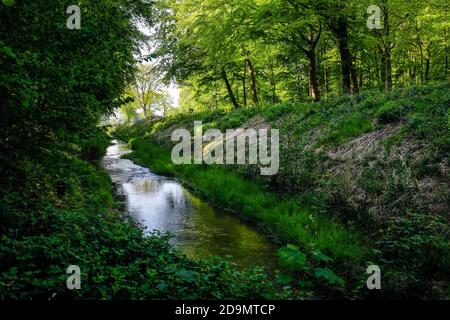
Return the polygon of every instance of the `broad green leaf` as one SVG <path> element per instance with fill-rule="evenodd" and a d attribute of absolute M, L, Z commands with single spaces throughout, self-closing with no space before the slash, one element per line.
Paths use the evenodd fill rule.
<path fill-rule="evenodd" d="M 319 250 L 318 249 L 314 251 L 312 255 L 314 256 L 312 257 L 319 261 L 327 262 L 331 262 L 332 260 L 331 258 L 324 254 Z"/>
<path fill-rule="evenodd" d="M 336 284 L 342 287 L 346 284 L 345 283 L 343 279 L 335 274 L 333 271 L 327 268 L 316 268 L 314 273 L 315 277 L 321 279 L 319 278 L 326 280 L 328 283 L 332 284 Z"/>
<path fill-rule="evenodd" d="M 310 269 L 306 256 L 300 251 L 299 252 L 298 247 L 292 245 L 288 245 L 283 247 L 278 250 L 278 254 L 280 258 L 280 264 L 285 267 L 292 271 L 305 271 Z"/>

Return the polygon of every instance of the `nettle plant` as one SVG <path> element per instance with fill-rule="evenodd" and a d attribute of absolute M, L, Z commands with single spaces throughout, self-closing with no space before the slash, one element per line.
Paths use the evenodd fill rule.
<path fill-rule="evenodd" d="M 312 286 L 312 280 L 317 280 L 324 281 L 326 284 L 342 288 L 344 288 L 345 284 L 344 280 L 328 268 L 315 266 L 332 262 L 332 259 L 317 249 L 312 252 L 310 259 L 308 259 L 307 255 L 301 252 L 297 246 L 290 244 L 288 244 L 278 250 L 279 262 L 282 269 L 282 273 L 278 275 L 277 281 L 281 284 L 287 286 L 294 284 L 296 284 L 303 288 Z M 311 260 L 315 263 L 310 262 Z"/>

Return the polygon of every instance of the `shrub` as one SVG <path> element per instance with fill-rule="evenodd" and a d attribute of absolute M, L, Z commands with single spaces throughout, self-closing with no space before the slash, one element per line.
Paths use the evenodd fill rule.
<path fill-rule="evenodd" d="M 397 101 L 387 101 L 380 107 L 376 113 L 376 116 L 379 123 L 384 124 L 392 123 L 398 121 L 411 111 L 413 105 L 409 102 L 401 100 Z"/>

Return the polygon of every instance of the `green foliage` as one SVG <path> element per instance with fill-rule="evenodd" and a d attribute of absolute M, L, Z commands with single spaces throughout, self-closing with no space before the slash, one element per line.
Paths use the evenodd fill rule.
<path fill-rule="evenodd" d="M 290 244 L 289 244 L 284 247 L 280 248 L 278 251 L 280 262 L 281 265 L 290 271 L 309 271 L 310 267 L 307 261 L 307 257 L 300 251 L 298 247 Z"/>
<path fill-rule="evenodd" d="M 265 1 L 245 0 L 189 0 L 181 1 L 166 0 L 157 2 L 155 11 L 158 18 L 154 38 L 156 46 L 152 56 L 159 59 L 161 69 L 165 71 L 168 78 L 177 80 L 181 87 L 180 113 L 188 114 L 198 111 L 235 108 L 278 103 L 318 101 L 324 98 L 331 98 L 364 90 L 383 89 L 390 90 L 413 84 L 426 84 L 434 80 L 444 81 L 448 79 L 447 49 L 448 45 L 448 9 L 445 0 L 431 0 L 426 3 L 416 0 L 406 1 L 392 0 L 373 3 L 369 1 L 341 0 L 302 1 L 274 0 Z M 367 28 L 368 17 L 367 8 L 373 4 L 378 5 L 382 11 L 381 31 Z M 222 69 L 226 73 L 229 86 L 223 76 Z"/>
<path fill-rule="evenodd" d="M 0 112 L 0 135 L 6 149 L 27 148 L 31 151 L 39 144 L 53 144 L 53 138 L 75 143 L 88 138 L 95 129 L 102 115 L 110 113 L 122 103 L 122 94 L 124 89 L 134 76 L 134 53 L 138 51 L 137 44 L 143 37 L 131 20 L 138 17 L 144 22 L 148 22 L 151 5 L 138 1 L 84 1 L 81 6 L 82 14 L 82 25 L 80 30 L 69 30 L 66 26 L 67 15 L 65 10 L 68 5 L 66 1 L 55 0 L 38 3 L 18 0 L 8 7 L 0 6 L 0 67 L 2 71 L 0 78 L 0 98 L 3 106 Z"/>
<path fill-rule="evenodd" d="M 388 221 L 383 228 L 378 231 L 376 247 L 384 252 L 382 260 L 384 269 L 388 270 L 396 277 L 386 278 L 385 289 L 394 295 L 405 295 L 413 297 L 426 294 L 430 296 L 439 295 L 439 293 L 433 292 L 432 279 L 437 276 L 444 278 L 448 278 L 449 262 L 450 247 L 449 234 L 449 226 L 442 217 L 431 216 L 421 213 L 411 212 L 401 218 Z"/>
<path fill-rule="evenodd" d="M 356 294 L 365 295 L 365 286 L 361 279 L 362 267 L 368 261 L 378 264 L 382 258 L 388 260 L 391 255 L 400 259 L 386 267 L 389 295 L 398 296 L 407 291 L 416 296 L 427 296 L 431 283 L 444 279 L 438 287 L 445 286 L 447 276 L 445 272 L 448 261 L 446 237 L 434 243 L 432 229 L 417 230 L 411 229 L 410 238 L 395 232 L 377 232 L 385 229 L 385 221 L 392 221 L 392 226 L 402 226 L 397 222 L 412 219 L 404 212 L 417 212 L 426 221 L 432 213 L 438 220 L 447 215 L 448 205 L 443 199 L 449 198 L 445 170 L 448 163 L 447 142 L 449 138 L 448 122 L 449 92 L 448 83 L 438 83 L 426 86 L 417 86 L 394 90 L 388 93 L 369 91 L 357 96 L 345 96 L 316 103 L 260 106 L 229 111 L 218 110 L 168 118 L 157 123 L 141 123 L 131 127 L 120 127 L 118 133 L 125 139 L 133 139 L 133 159 L 163 174 L 175 175 L 201 195 L 222 207 L 228 208 L 256 221 L 262 222 L 266 230 L 282 243 L 292 243 L 300 247 L 309 261 L 318 262 L 320 268 L 329 268 L 346 277 L 346 287 Z M 255 116 L 263 117 L 270 126 L 280 130 L 280 169 L 277 175 L 268 179 L 261 178 L 253 166 L 212 167 L 202 166 L 173 166 L 167 151 L 172 145 L 169 138 L 173 129 L 180 127 L 191 129 L 194 120 L 202 120 L 206 127 L 228 128 L 242 125 Z M 280 274 L 280 284 L 291 285 L 295 277 L 289 274 Z M 434 248 L 431 260 L 410 263 L 417 258 L 427 256 L 425 248 Z M 419 233 L 426 244 L 415 243 L 414 235 Z M 318 270 L 317 276 L 323 279 L 331 274 Z M 392 253 L 388 244 L 396 241 L 396 253 Z M 433 265 L 433 272 L 426 271 L 425 265 Z M 389 119 L 389 123 L 381 124 L 378 118 Z M 308 277 L 316 280 L 313 271 Z M 413 286 L 413 279 L 422 279 Z M 299 286 L 308 286 L 310 279 Z M 302 263 L 304 259 L 298 258 L 296 263 Z M 316 250 L 326 255 L 321 256 Z"/>
<path fill-rule="evenodd" d="M 174 251 L 169 244 L 167 235 L 156 234 L 146 237 L 138 224 L 115 206 L 109 178 L 102 170 L 85 160 L 98 160 L 109 143 L 109 138 L 98 124 L 104 115 L 110 114 L 125 101 L 122 94 L 134 77 L 135 56 L 138 52 L 138 44 L 145 38 L 137 28 L 136 21 L 148 26 L 152 3 L 138 0 L 96 1 L 81 1 L 81 30 L 69 30 L 66 26 L 68 1 L 56 0 L 33 2 L 20 0 L 12 1 L 2 0 L 0 7 L 0 78 L 0 141 L 2 145 L 0 158 L 0 299 L 50 300 L 55 299 L 240 299 L 278 297 L 264 270 L 237 271 L 222 260 L 192 261 Z M 66 286 L 68 265 L 80 265 L 82 290 L 68 290 Z"/>
<path fill-rule="evenodd" d="M 359 113 L 351 113 L 353 114 L 346 115 L 345 119 L 341 120 L 336 123 L 330 123 L 332 128 L 329 134 L 319 141 L 323 143 L 337 145 L 348 140 L 349 138 L 353 138 L 367 132 L 371 132 L 372 126 L 370 119 Z"/>
<path fill-rule="evenodd" d="M 296 274 L 299 277 L 306 275 L 324 281 L 330 285 L 336 285 L 344 288 L 345 283 L 343 279 L 335 274 L 333 271 L 327 268 L 317 267 L 308 262 L 306 255 L 301 252 L 298 247 L 290 244 L 289 244 L 277 250 L 280 258 L 280 264 L 287 272 Z M 314 250 L 313 256 L 317 262 L 330 262 L 333 260 L 318 250 Z M 285 278 L 284 281 L 289 283 L 294 278 Z"/>
<path fill-rule="evenodd" d="M 385 124 L 399 121 L 399 120 L 410 112 L 412 108 L 408 103 L 400 100 L 395 101 L 389 101 L 382 105 L 378 110 L 376 115 L 379 122 Z"/>
<path fill-rule="evenodd" d="M 90 132 L 88 137 L 78 142 L 81 148 L 81 157 L 86 160 L 95 160 L 100 158 L 103 156 L 106 149 L 110 143 L 110 138 L 105 131 L 104 128 L 96 128 Z"/>
<path fill-rule="evenodd" d="M 42 156 L 35 155 L 35 160 L 30 159 L 22 160 L 6 170 L 17 174 L 10 177 L 8 183 L 16 187 L 12 189 L 2 189 L 0 200 L 1 237 L 0 254 L 0 299 L 174 299 L 269 298 L 277 295 L 264 270 L 235 271 L 228 263 L 217 259 L 206 261 L 192 261 L 174 251 L 169 244 L 167 235 L 155 234 L 144 237 L 141 227 L 117 208 L 112 208 L 111 182 L 105 173 L 92 165 L 64 152 L 56 150 L 46 150 Z M 74 264 L 80 266 L 82 273 L 82 289 L 70 291 L 66 287 L 66 267 Z M 94 145 L 95 141 L 88 144 Z"/>
<path fill-rule="evenodd" d="M 368 239 L 375 241 L 387 267 L 388 289 L 397 294 L 404 294 L 394 284 L 428 293 L 438 277 L 448 277 L 448 233 L 443 222 L 434 224 L 448 213 L 448 159 L 450 151 L 447 16 L 445 0 L 382 1 L 385 32 L 367 30 L 364 13 L 369 3 L 358 1 L 317 1 L 189 0 L 183 1 L 87 0 L 80 3 L 82 14 L 81 30 L 66 29 L 66 0 L 33 1 L 2 0 L 0 7 L 0 145 L 0 215 L 2 219 L 0 253 L 1 298 L 226 298 L 271 297 L 271 285 L 259 269 L 240 274 L 220 261 L 190 261 L 171 251 L 164 236 L 142 237 L 141 230 L 114 209 L 108 178 L 85 160 L 95 160 L 104 152 L 108 138 L 97 125 L 103 117 L 129 101 L 123 93 L 135 79 L 139 44 L 149 39 L 138 30 L 137 21 L 154 30 L 151 41 L 157 47 L 144 60 L 154 60 L 168 82 L 175 79 L 182 87 L 181 111 L 169 120 L 143 121 L 130 128 L 121 126 L 116 132 L 138 149 L 132 157 L 162 173 L 177 175 L 211 201 L 262 223 L 281 242 L 298 244 L 307 255 L 292 247 L 281 250 L 284 263 L 290 269 L 339 286 L 343 281 L 324 265 L 334 264 L 354 282 L 357 266 L 348 272 L 344 261 L 361 262 L 368 258 Z M 173 166 L 163 149 L 150 144 L 155 140 L 166 148 L 171 145 L 166 131 L 202 118 L 207 128 L 225 129 L 242 125 L 257 114 L 282 133 L 281 162 L 278 176 L 260 179 L 253 165 L 229 170 L 215 167 Z M 64 267 L 76 260 L 88 267 L 87 290 L 75 292 L 64 290 Z M 389 221 L 376 238 L 373 232 L 387 215 Z M 129 121 L 133 120 L 134 110 L 124 107 Z M 284 275 L 283 283 L 292 281 L 290 275 Z M 159 101 L 161 109 L 166 109 L 167 101 Z M 423 219 L 432 216 L 433 227 Z M 386 88 L 386 93 L 375 92 L 377 88 Z M 359 94 L 359 87 L 370 90 Z M 404 212 L 419 212 L 408 217 Z M 150 16 L 158 20 L 152 26 Z M 308 286 L 307 279 L 298 285 Z"/>

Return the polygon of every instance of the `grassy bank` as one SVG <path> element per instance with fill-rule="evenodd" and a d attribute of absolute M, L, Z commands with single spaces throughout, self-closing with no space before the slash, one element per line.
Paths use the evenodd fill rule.
<path fill-rule="evenodd" d="M 232 210 L 263 224 L 280 242 L 297 244 L 310 258 L 317 249 L 334 260 L 328 264 L 347 279 L 347 289 L 355 290 L 364 295 L 369 294 L 365 289 L 365 268 L 370 264 L 378 264 L 383 271 L 384 290 L 380 296 L 424 297 L 448 295 L 450 253 L 448 215 L 449 210 L 448 157 L 450 136 L 448 112 L 450 101 L 448 82 L 432 85 L 406 88 L 384 93 L 372 91 L 353 96 L 346 96 L 317 103 L 272 105 L 227 111 L 221 110 L 196 114 L 185 114 L 154 122 L 141 122 L 131 126 L 118 127 L 117 133 L 125 140 L 131 141 L 134 149 L 133 159 L 160 173 L 178 176 L 204 197 L 218 205 Z M 209 167 L 200 165 L 186 165 L 174 166 L 170 161 L 168 151 L 173 145 L 169 137 L 175 128 L 186 128 L 192 131 L 194 120 L 202 120 L 205 128 L 225 129 L 262 124 L 280 130 L 280 170 L 276 176 L 268 178 L 261 177 L 256 166 Z"/>
<path fill-rule="evenodd" d="M 0 195 L 0 299 L 177 299 L 254 298 L 275 297 L 275 290 L 262 270 L 237 271 L 221 260 L 193 261 L 173 251 L 166 236 L 157 234 L 145 238 L 139 225 L 114 204 L 110 179 L 97 164 L 83 160 L 102 153 L 109 140 L 100 132 L 94 141 L 84 141 L 78 145 L 52 141 L 42 141 L 32 150 L 21 150 L 12 162 L 11 154 L 0 156 L 2 172 Z M 69 275 L 65 272 L 69 265 L 78 265 L 81 270 L 81 290 L 68 290 L 65 283 Z"/>

